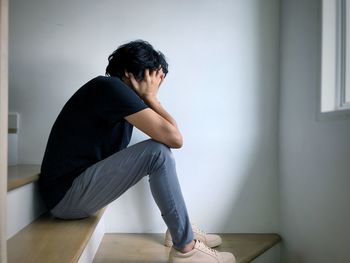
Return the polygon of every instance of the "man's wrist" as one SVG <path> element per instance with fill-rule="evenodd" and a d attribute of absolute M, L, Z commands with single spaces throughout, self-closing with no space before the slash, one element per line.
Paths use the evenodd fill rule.
<path fill-rule="evenodd" d="M 147 96 L 143 96 L 142 98 L 147 105 L 149 105 L 153 103 L 158 102 L 158 100 L 156 96 L 154 95 L 145 95 Z"/>

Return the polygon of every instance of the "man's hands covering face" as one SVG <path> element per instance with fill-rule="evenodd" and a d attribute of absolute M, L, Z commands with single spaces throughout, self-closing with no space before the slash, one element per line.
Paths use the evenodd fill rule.
<path fill-rule="evenodd" d="M 127 116 L 125 118 L 128 122 L 155 140 L 164 144 L 171 148 L 181 148 L 183 144 L 183 138 L 174 118 L 166 111 L 157 98 L 157 94 L 160 86 L 165 76 L 163 71 L 161 68 L 151 72 L 147 69 L 145 70 L 144 79 L 138 82 L 133 75 L 125 71 L 125 76 L 127 79 L 123 80 L 126 84 L 134 90 L 149 107 Z"/>
<path fill-rule="evenodd" d="M 150 73 L 149 69 L 146 69 L 144 75 L 144 79 L 140 81 L 136 80 L 132 73 L 127 73 L 127 77 L 129 78 L 133 88 L 142 99 L 145 99 L 156 98 L 159 88 L 165 76 L 161 68 L 158 70 L 154 70 L 154 71 Z"/>

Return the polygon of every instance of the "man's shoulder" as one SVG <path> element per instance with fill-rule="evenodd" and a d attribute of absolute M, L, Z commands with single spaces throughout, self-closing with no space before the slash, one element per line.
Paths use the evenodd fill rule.
<path fill-rule="evenodd" d="M 91 96 L 96 98 L 99 96 L 107 96 L 110 94 L 120 93 L 127 92 L 125 88 L 125 85 L 119 78 L 115 77 L 102 76 L 98 76 L 91 79 L 78 89 L 72 97 L 82 97 L 86 96 L 91 97 Z"/>
<path fill-rule="evenodd" d="M 128 86 L 121 80 L 117 77 L 103 76 L 97 76 L 88 82 L 77 92 L 78 100 L 86 102 L 86 99 L 94 101 L 94 103 L 98 103 L 103 104 L 105 108 L 109 103 L 114 107 L 118 105 L 133 104 L 138 104 L 143 103 L 139 97 L 133 89 Z M 84 99 L 81 98 L 84 97 Z"/>
<path fill-rule="evenodd" d="M 87 83 L 92 82 L 99 83 L 107 85 L 118 86 L 123 86 L 125 85 L 124 82 L 117 77 L 103 76 L 101 75 L 94 78 L 90 81 Z"/>

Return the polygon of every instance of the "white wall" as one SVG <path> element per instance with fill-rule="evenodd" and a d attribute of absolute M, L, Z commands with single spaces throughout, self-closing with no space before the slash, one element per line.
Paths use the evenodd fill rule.
<path fill-rule="evenodd" d="M 316 107 L 318 98 L 320 59 L 320 13 L 321 1 L 315 0 L 282 0 L 281 47 L 282 45 L 281 72 L 280 157 L 280 164 L 281 172 L 280 176 L 281 208 L 281 233 L 284 240 L 282 252 L 282 262 L 316 263 L 331 262 L 337 263 L 350 262 L 349 246 L 350 226 L 350 212 L 349 207 L 350 193 L 349 189 L 350 183 L 350 120 L 339 120 L 317 121 L 316 117 L 317 113 Z"/>
<path fill-rule="evenodd" d="M 278 78 L 278 34 L 279 0 L 168 1 L 107 0 L 103 1 L 11 0 L 10 71 L 10 110 L 22 114 L 19 135 L 19 163 L 41 163 L 50 129 L 63 105 L 78 88 L 92 77 L 104 73 L 108 55 L 119 45 L 138 38 L 146 39 L 167 56 L 170 66 L 170 72 L 160 92 L 160 101 L 177 120 L 184 136 L 185 142 L 183 149 L 175 151 L 178 173 L 191 217 L 208 231 L 229 232 L 275 232 L 279 230 L 277 175 Z M 130 232 L 159 232 L 165 230 L 160 214 L 154 205 L 146 179 L 108 207 L 106 220 L 107 231 Z M 132 142 L 145 138 L 137 132 Z"/>

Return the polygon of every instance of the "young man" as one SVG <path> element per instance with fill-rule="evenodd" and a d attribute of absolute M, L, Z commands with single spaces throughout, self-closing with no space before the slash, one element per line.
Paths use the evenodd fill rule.
<path fill-rule="evenodd" d="M 75 219 L 88 217 L 116 199 L 145 176 L 149 175 L 150 188 L 155 201 L 168 228 L 166 235 L 165 244 L 172 247 L 168 260 L 175 263 L 196 262 L 210 262 L 231 263 L 236 261 L 232 253 L 218 252 L 210 248 L 221 244 L 220 236 L 206 234 L 191 225 L 176 173 L 174 158 L 169 148 L 180 148 L 184 141 L 175 121 L 159 102 L 157 98 L 158 90 L 168 71 L 168 65 L 162 53 L 154 50 L 149 43 L 139 40 L 121 46 L 108 57 L 109 63 L 106 69 L 106 75 L 94 78 L 80 88 L 63 107 L 52 128 L 44 155 L 39 182 L 39 189 L 48 208 L 55 217 L 66 219 Z M 133 125 L 151 137 L 150 139 L 126 148 L 131 138 Z"/>

